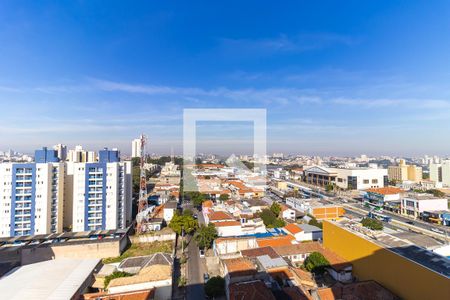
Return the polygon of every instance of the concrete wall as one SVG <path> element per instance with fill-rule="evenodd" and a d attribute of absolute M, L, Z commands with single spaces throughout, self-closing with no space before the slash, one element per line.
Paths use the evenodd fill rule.
<path fill-rule="evenodd" d="M 132 242 L 135 243 L 149 243 L 157 241 L 166 241 L 175 240 L 176 238 L 176 234 L 174 233 L 167 233 L 169 234 L 164 234 L 158 235 L 160 234 L 150 235 L 143 235 L 135 236 L 131 237 Z"/>
<path fill-rule="evenodd" d="M 101 259 L 111 257 L 116 257 L 120 255 L 126 247 L 128 243 L 128 239 L 126 235 L 122 239 L 109 241 L 94 241 L 90 243 L 71 243 L 42 245 L 37 247 L 26 247 L 22 248 L 20 256 L 21 258 L 21 264 L 24 265 L 57 258 L 96 258 Z"/>
<path fill-rule="evenodd" d="M 329 249 L 353 264 L 353 275 L 360 280 L 375 280 L 399 296 L 404 299 L 418 300 L 423 299 L 442 299 L 447 298 L 450 294 L 450 279 L 403 257 L 364 238 L 356 235 L 330 222 L 324 221 L 323 224 L 324 247 Z"/>

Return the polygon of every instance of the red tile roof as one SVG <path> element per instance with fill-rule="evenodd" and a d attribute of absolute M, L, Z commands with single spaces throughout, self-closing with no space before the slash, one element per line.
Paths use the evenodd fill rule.
<path fill-rule="evenodd" d="M 213 207 L 213 202 L 211 200 L 207 200 L 202 203 L 202 207 L 206 207 L 211 208 Z"/>
<path fill-rule="evenodd" d="M 276 299 L 272 293 L 263 282 L 259 280 L 254 280 L 256 281 L 232 283 L 229 287 L 230 299 L 237 300 L 274 300 Z"/>
<path fill-rule="evenodd" d="M 231 277 L 236 276 L 243 276 L 252 275 L 257 273 L 257 270 L 254 264 L 250 259 L 246 258 L 234 258 L 230 259 L 223 259 L 222 261 L 226 267 L 227 270 Z"/>
<path fill-rule="evenodd" d="M 221 211 L 213 211 L 209 216 L 209 220 L 212 221 L 230 220 L 234 220 L 234 218 L 230 215 L 228 213 Z"/>
<path fill-rule="evenodd" d="M 260 248 L 256 248 L 244 250 L 241 251 L 242 256 L 247 257 L 254 258 L 260 256 L 267 255 L 272 259 L 280 257 L 281 256 L 277 254 L 272 247 L 258 247 Z"/>
<path fill-rule="evenodd" d="M 269 238 L 265 238 L 257 239 L 257 243 L 259 247 L 264 247 L 268 246 L 273 247 L 285 246 L 292 245 L 292 241 L 296 240 L 295 239 L 295 238 L 289 235 L 285 235 L 287 236 L 281 236 Z"/>
<path fill-rule="evenodd" d="M 368 192 L 370 192 L 385 195 L 390 195 L 402 193 L 403 191 L 402 189 L 394 187 L 383 187 L 381 188 L 372 188 L 365 190 Z"/>
<path fill-rule="evenodd" d="M 213 223 L 215 227 L 220 227 L 235 226 L 239 226 L 242 224 L 238 221 L 223 221 L 221 222 L 217 222 Z"/>
<path fill-rule="evenodd" d="M 284 229 L 290 233 L 294 235 L 295 234 L 299 233 L 303 231 L 299 226 L 293 223 L 287 225 L 282 229 Z"/>

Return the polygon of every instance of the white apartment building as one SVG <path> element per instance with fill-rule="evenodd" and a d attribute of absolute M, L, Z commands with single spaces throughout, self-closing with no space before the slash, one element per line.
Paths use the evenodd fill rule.
<path fill-rule="evenodd" d="M 131 207 L 132 203 L 131 194 L 132 181 L 131 174 L 131 162 L 120 162 L 118 156 L 113 158 L 109 157 L 102 157 L 105 152 L 114 152 L 107 150 L 101 150 L 99 157 L 99 162 L 91 163 L 68 163 L 67 172 L 67 176 L 71 183 L 72 187 L 66 194 L 66 199 L 71 205 L 71 216 L 67 215 L 68 222 L 72 224 L 72 231 L 104 230 L 109 229 L 125 228 L 131 221 Z"/>
<path fill-rule="evenodd" d="M 132 140 L 132 150 L 131 157 L 141 157 L 141 141 L 139 138 L 137 139 Z"/>
<path fill-rule="evenodd" d="M 429 165 L 430 173 L 430 179 L 435 182 L 437 187 L 450 187 L 450 160 L 445 160 L 441 162 L 443 163 L 432 163 Z"/>
<path fill-rule="evenodd" d="M 69 150 L 67 160 L 70 162 L 94 162 L 97 160 L 96 153 L 93 151 L 87 151 L 83 149 L 81 145 L 77 145 L 74 149 Z"/>
<path fill-rule="evenodd" d="M 56 150 L 49 150 L 45 149 L 36 151 L 35 163 L 0 163 L 0 237 L 46 234 L 61 232 L 65 229 L 77 231 L 124 228 L 130 224 L 131 218 L 131 180 L 131 162 L 120 162 L 118 151 L 103 150 L 99 152 L 99 161 L 91 163 L 59 162 Z"/>
<path fill-rule="evenodd" d="M 438 198 L 431 195 L 423 194 L 410 194 L 402 199 L 401 204 L 401 214 L 407 216 L 415 218 L 420 218 L 422 213 L 425 211 L 446 211 L 448 208 L 448 200 L 445 198 Z"/>
<path fill-rule="evenodd" d="M 64 163 L 52 162 L 48 163 L 4 163 L 0 164 L 0 236 L 3 237 L 42 234 L 48 234 L 63 231 L 63 213 Z"/>

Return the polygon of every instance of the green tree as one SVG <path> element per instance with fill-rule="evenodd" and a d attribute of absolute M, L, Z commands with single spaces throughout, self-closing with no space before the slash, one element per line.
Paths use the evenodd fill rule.
<path fill-rule="evenodd" d="M 274 214 L 274 215 L 278 217 L 281 211 L 281 207 L 277 202 L 273 202 L 270 208 L 270 209 Z"/>
<path fill-rule="evenodd" d="M 333 191 L 334 189 L 334 185 L 332 184 L 327 184 L 325 188 L 326 191 L 329 192 Z"/>
<path fill-rule="evenodd" d="M 182 213 L 183 216 L 193 216 L 193 214 L 192 210 L 188 209 L 184 209 Z"/>
<path fill-rule="evenodd" d="M 382 222 L 376 219 L 368 218 L 363 218 L 361 222 L 361 223 L 363 226 L 372 230 L 381 230 L 383 229 L 383 225 Z"/>
<path fill-rule="evenodd" d="M 184 232 L 188 234 L 193 232 L 198 227 L 198 223 L 197 222 L 192 216 L 193 215 L 181 215 L 177 212 L 173 217 L 170 222 L 169 227 L 175 232 L 180 235 L 182 234 L 182 230 L 184 230 Z"/>
<path fill-rule="evenodd" d="M 277 228 L 285 226 L 285 222 L 281 219 L 277 218 L 277 217 L 272 210 L 268 209 L 263 209 L 259 216 L 260 216 L 264 223 L 268 228 Z"/>
<path fill-rule="evenodd" d="M 208 249 L 211 247 L 212 243 L 214 240 L 218 235 L 217 231 L 215 227 L 211 222 L 207 226 L 201 225 L 197 231 L 196 234 L 195 239 L 197 242 L 200 248 L 203 248 Z"/>
<path fill-rule="evenodd" d="M 219 200 L 222 201 L 227 201 L 229 199 L 229 195 L 227 194 L 222 194 L 219 196 Z"/>
<path fill-rule="evenodd" d="M 322 229 L 323 225 L 321 222 L 320 222 L 314 217 L 310 215 L 308 215 L 312 218 L 311 219 L 308 223 L 310 225 L 318 227 Z"/>
<path fill-rule="evenodd" d="M 111 280 L 118 278 L 124 277 L 128 277 L 133 275 L 132 274 L 125 272 L 118 271 L 114 271 L 112 274 L 108 275 L 104 278 L 104 288 L 106 289 L 108 286 Z"/>
<path fill-rule="evenodd" d="M 307 271 L 312 272 L 318 274 L 322 274 L 324 271 L 326 267 L 330 265 L 327 259 L 319 252 L 312 252 L 305 260 L 303 266 Z"/>
<path fill-rule="evenodd" d="M 210 297 L 218 297 L 224 295 L 225 295 L 225 281 L 221 276 L 216 276 L 211 278 L 206 282 L 205 287 L 205 293 Z"/>

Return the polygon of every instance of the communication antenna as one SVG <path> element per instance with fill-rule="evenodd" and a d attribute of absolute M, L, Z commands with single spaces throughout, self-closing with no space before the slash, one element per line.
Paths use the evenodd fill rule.
<path fill-rule="evenodd" d="M 147 137 L 143 134 L 141 134 L 140 139 L 140 187 L 139 191 L 138 210 L 138 214 L 139 218 L 137 218 L 137 233 L 144 233 L 144 228 L 143 223 L 148 219 L 144 215 L 148 208 L 147 191 L 146 172 L 144 168 L 145 160 L 145 146 L 147 143 Z"/>

